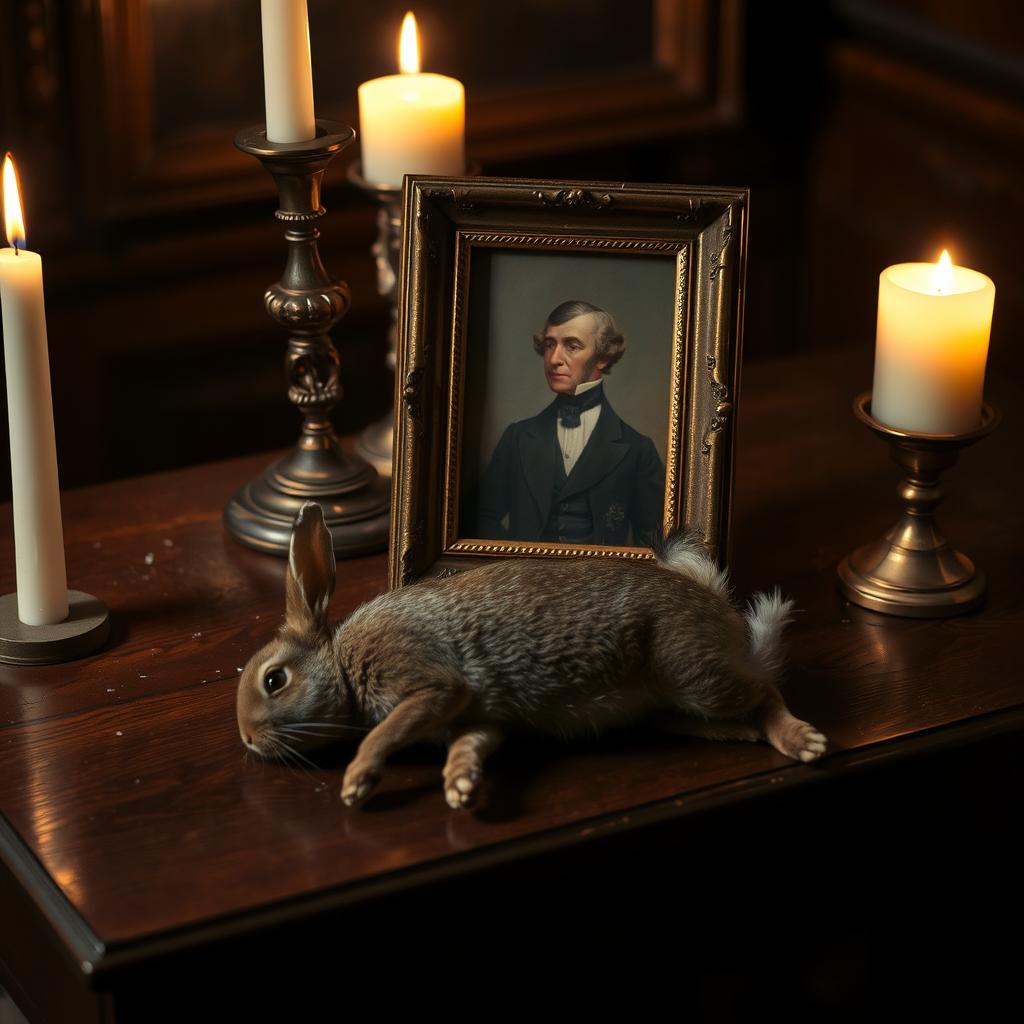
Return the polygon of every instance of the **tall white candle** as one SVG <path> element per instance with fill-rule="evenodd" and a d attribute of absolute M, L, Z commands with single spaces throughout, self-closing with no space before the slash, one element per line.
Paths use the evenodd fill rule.
<path fill-rule="evenodd" d="M 419 72 L 419 51 L 415 20 L 411 13 L 406 15 L 401 34 L 399 65 L 402 73 L 375 79 L 361 84 L 358 90 L 363 179 L 374 183 L 400 185 L 406 172 L 440 175 L 462 175 L 465 169 L 464 147 L 465 101 L 463 84 L 454 78 Z"/>
<path fill-rule="evenodd" d="M 316 137 L 307 5 L 306 0 L 261 0 L 267 141 L 279 143 L 292 143 L 310 140 Z"/>
<path fill-rule="evenodd" d="M 879 421 L 894 428 L 926 433 L 955 434 L 973 430 L 980 424 L 983 386 L 994 300 L 994 284 L 987 276 L 969 268 L 954 266 L 945 251 L 939 264 L 900 264 L 888 268 L 880 275 L 872 415 Z"/>
<path fill-rule="evenodd" d="M 24 249 L 25 230 L 13 161 L 8 153 L 3 166 L 3 189 L 6 232 L 12 247 L 0 250 L 0 302 L 2 309 L 10 435 L 17 591 L 19 618 L 27 625 L 55 624 L 68 615 L 67 586 L 48 357 L 41 256 Z"/>

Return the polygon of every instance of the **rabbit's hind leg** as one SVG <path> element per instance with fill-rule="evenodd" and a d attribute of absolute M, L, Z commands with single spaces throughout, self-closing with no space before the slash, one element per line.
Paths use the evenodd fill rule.
<path fill-rule="evenodd" d="M 651 719 L 651 724 L 670 732 L 717 740 L 764 740 L 785 756 L 801 762 L 809 762 L 820 758 L 827 748 L 827 738 L 810 724 L 793 716 L 775 687 L 762 681 L 760 685 L 760 700 L 754 695 L 755 704 L 737 714 L 738 701 L 731 699 L 716 707 L 714 701 L 707 701 L 695 707 L 691 700 L 677 708 L 659 713 Z"/>
<path fill-rule="evenodd" d="M 809 723 L 797 719 L 787 708 L 780 693 L 773 687 L 769 687 L 766 696 L 751 717 L 769 743 L 787 757 L 804 762 L 816 760 L 825 752 L 828 739 Z"/>
<path fill-rule="evenodd" d="M 449 806 L 454 809 L 468 809 L 475 803 L 482 777 L 484 760 L 502 743 L 502 732 L 494 725 L 474 725 L 455 732 L 449 746 L 447 759 L 443 772 L 445 797 Z"/>

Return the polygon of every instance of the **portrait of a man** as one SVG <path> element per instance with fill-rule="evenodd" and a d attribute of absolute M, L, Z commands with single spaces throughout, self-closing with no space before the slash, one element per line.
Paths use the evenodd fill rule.
<path fill-rule="evenodd" d="M 665 471 L 653 441 L 622 420 L 609 401 L 605 380 L 626 353 L 626 342 L 609 312 L 584 300 L 560 302 L 548 315 L 541 331 L 532 338 L 535 351 L 541 357 L 544 380 L 554 397 L 539 413 L 512 423 L 504 430 L 480 479 L 477 529 L 481 538 L 580 544 L 649 546 L 662 526 Z"/>

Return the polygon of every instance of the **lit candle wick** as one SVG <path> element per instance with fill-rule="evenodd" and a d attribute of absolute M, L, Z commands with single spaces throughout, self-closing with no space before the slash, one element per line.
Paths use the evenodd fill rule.
<path fill-rule="evenodd" d="M 947 250 L 943 250 L 940 258 L 935 265 L 933 283 L 935 294 L 940 295 L 944 293 L 952 287 L 953 265 L 951 259 Z"/>

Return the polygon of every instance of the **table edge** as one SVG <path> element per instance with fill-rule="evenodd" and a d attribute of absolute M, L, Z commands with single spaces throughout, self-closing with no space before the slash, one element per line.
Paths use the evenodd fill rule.
<path fill-rule="evenodd" d="M 839 751 L 812 765 L 789 765 L 644 804 L 437 859 L 370 879 L 249 909 L 225 917 L 206 919 L 174 930 L 121 941 L 104 942 L 64 894 L 2 812 L 0 816 L 0 857 L 87 978 L 95 985 L 100 977 L 144 961 L 182 952 L 198 946 L 296 922 L 442 882 L 467 872 L 475 873 L 508 864 L 597 843 L 773 793 L 786 793 L 824 784 L 847 772 L 881 768 L 890 764 L 1024 730 L 1024 704 L 848 751 Z"/>

